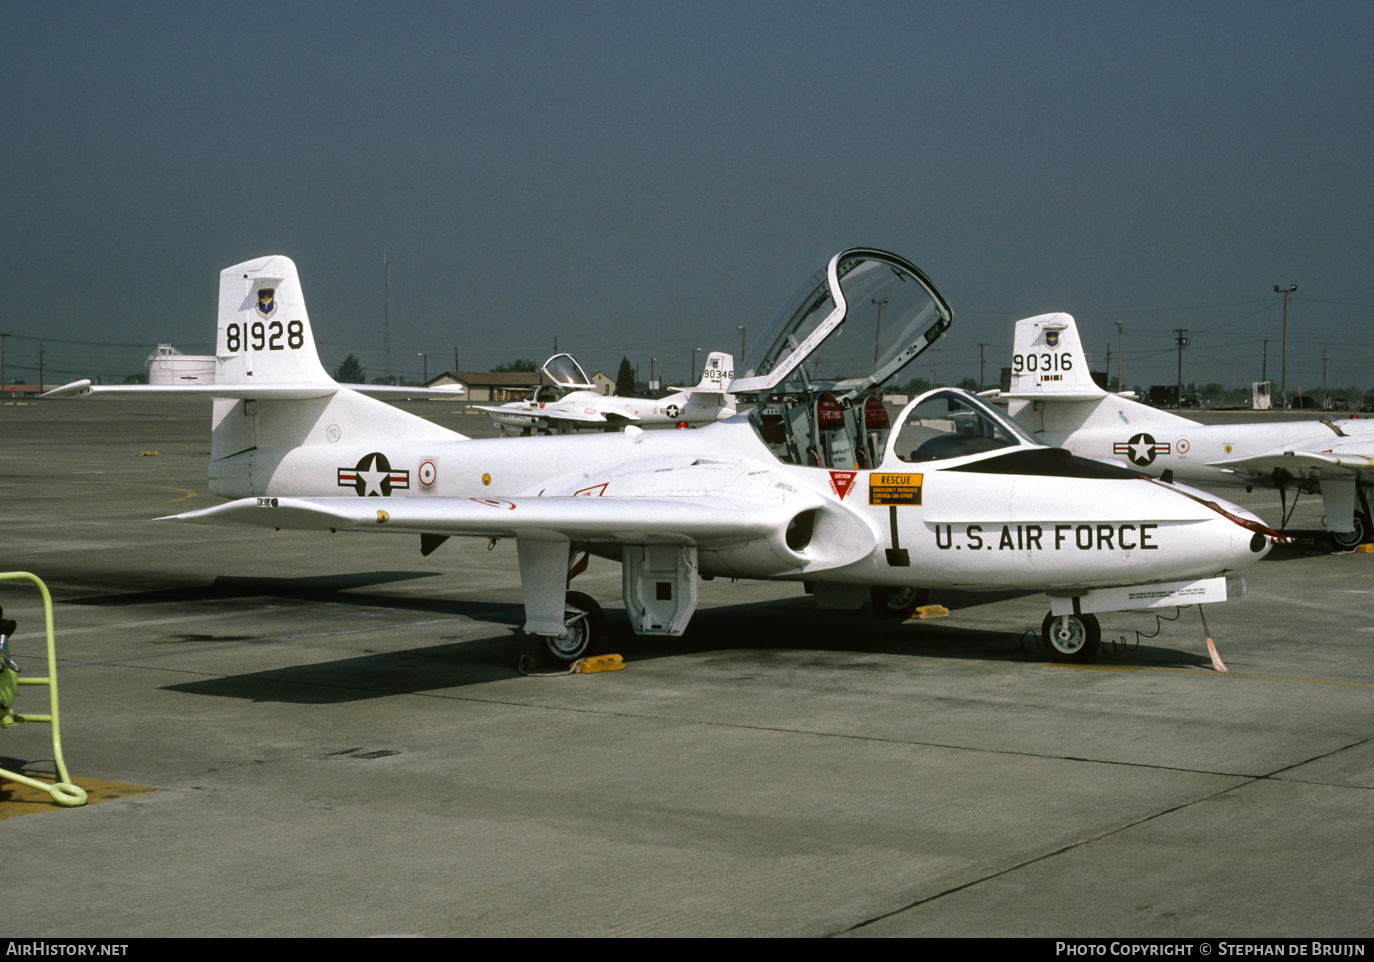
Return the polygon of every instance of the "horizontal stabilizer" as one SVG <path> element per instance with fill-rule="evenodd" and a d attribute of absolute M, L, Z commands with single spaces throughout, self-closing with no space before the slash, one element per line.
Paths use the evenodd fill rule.
<path fill-rule="evenodd" d="M 41 397 L 85 397 L 95 395 L 129 395 L 194 396 L 229 399 L 305 399 L 329 396 L 342 389 L 375 396 L 390 397 L 447 397 L 457 399 L 465 395 L 465 389 L 460 386 L 428 388 L 386 385 L 342 384 L 331 381 L 326 383 L 208 384 L 162 385 L 96 385 L 84 379 L 48 391 Z"/>
<path fill-rule="evenodd" d="M 785 525 L 795 510 L 762 511 L 758 504 L 721 497 L 669 499 L 564 497 L 532 497 L 508 499 L 327 497 L 306 499 L 254 497 L 160 519 L 209 524 L 316 530 L 382 530 L 428 534 L 508 538 L 523 536 L 561 536 L 576 540 L 632 544 L 663 543 L 693 544 L 704 547 L 736 544 L 764 537 Z"/>
<path fill-rule="evenodd" d="M 1134 391 L 1115 393 L 1090 393 L 1082 391 L 1067 391 L 1063 392 L 1045 391 L 1028 392 L 997 391 L 982 393 L 978 396 L 990 397 L 994 400 L 1031 400 L 1080 402 L 1104 397 L 1115 396 L 1133 400 L 1136 396 Z"/>

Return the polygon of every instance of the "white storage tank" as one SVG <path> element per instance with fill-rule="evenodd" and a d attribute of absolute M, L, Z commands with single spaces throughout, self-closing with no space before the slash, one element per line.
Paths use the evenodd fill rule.
<path fill-rule="evenodd" d="M 169 344 L 158 344 L 157 351 L 147 358 L 149 385 L 213 384 L 215 380 L 216 360 L 214 356 L 185 355 Z"/>

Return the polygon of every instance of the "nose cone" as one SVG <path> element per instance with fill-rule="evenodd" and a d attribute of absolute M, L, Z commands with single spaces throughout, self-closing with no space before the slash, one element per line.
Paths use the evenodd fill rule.
<path fill-rule="evenodd" d="M 1172 488 L 1184 496 L 1206 507 L 1218 517 L 1206 525 L 1208 541 L 1217 542 L 1210 546 L 1226 559 L 1224 570 L 1235 570 L 1264 558 L 1282 536 L 1250 511 L 1207 492 L 1176 484 Z"/>

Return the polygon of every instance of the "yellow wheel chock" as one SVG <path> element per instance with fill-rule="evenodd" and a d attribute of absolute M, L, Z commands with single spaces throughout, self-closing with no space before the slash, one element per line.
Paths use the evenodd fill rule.
<path fill-rule="evenodd" d="M 48 588 L 39 578 L 29 572 L 2 572 L 0 580 L 29 580 L 37 587 L 43 599 L 47 650 L 47 676 L 39 678 L 22 678 L 4 646 L 0 644 L 0 729 L 24 723 L 49 723 L 52 728 L 53 757 L 57 772 L 57 782 L 50 784 L 0 768 L 0 777 L 47 792 L 59 806 L 74 807 L 86 804 L 87 792 L 72 782 L 66 768 L 60 738 L 57 677 L 52 602 Z M 49 714 L 20 714 L 15 711 L 15 696 L 18 686 L 47 686 L 49 695 Z"/>

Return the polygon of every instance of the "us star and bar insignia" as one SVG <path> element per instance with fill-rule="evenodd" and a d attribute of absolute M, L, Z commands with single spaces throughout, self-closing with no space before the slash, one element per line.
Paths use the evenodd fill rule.
<path fill-rule="evenodd" d="M 364 456 L 353 468 L 337 468 L 337 484 L 341 487 L 352 487 L 359 497 L 381 496 L 390 497 L 393 490 L 407 490 L 410 486 L 410 472 L 406 470 L 398 470 L 392 469 L 386 456 L 378 451 Z"/>
<path fill-rule="evenodd" d="M 1113 446 L 1113 453 L 1119 455 L 1126 455 L 1131 462 L 1139 466 L 1146 466 L 1152 463 L 1158 455 L 1170 455 L 1171 447 L 1168 442 L 1156 442 L 1152 435 L 1143 432 L 1135 435 L 1125 442 L 1115 442 Z"/>

